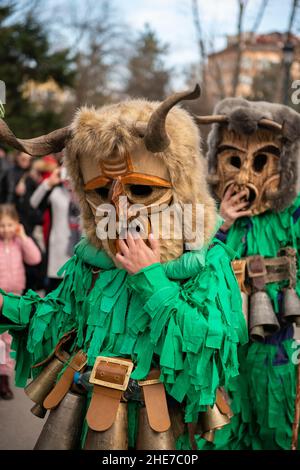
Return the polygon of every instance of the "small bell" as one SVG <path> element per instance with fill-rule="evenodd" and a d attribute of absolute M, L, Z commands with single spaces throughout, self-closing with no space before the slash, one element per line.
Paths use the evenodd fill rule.
<path fill-rule="evenodd" d="M 271 301 L 267 293 L 263 291 L 258 291 L 251 295 L 250 302 L 250 315 L 249 322 L 250 336 L 253 341 L 257 340 L 263 337 L 271 335 L 279 331 L 280 327 L 277 317 L 273 309 Z"/>
<path fill-rule="evenodd" d="M 282 318 L 286 321 L 290 323 L 294 323 L 298 326 L 300 326 L 300 299 L 296 292 L 294 288 L 290 288 L 285 290 L 284 294 L 283 303 L 283 316 Z"/>

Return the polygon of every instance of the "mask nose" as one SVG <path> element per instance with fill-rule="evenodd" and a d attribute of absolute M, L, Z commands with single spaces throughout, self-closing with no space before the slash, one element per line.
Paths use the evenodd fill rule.
<path fill-rule="evenodd" d="M 112 185 L 109 192 L 108 198 L 110 202 L 114 205 L 116 209 L 117 219 L 120 220 L 124 219 L 124 217 L 127 217 L 128 205 L 128 201 L 122 184 L 120 180 L 115 180 L 112 184 Z"/>

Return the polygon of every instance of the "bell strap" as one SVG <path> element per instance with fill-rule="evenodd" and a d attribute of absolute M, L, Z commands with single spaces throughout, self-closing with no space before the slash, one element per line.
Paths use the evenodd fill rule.
<path fill-rule="evenodd" d="M 72 384 L 75 371 L 80 371 L 86 365 L 87 361 L 87 357 L 85 353 L 80 349 L 71 360 L 69 364 L 60 378 L 50 393 L 45 399 L 43 403 L 44 408 L 48 409 L 52 409 L 56 407 L 62 400 L 66 394 L 69 390 Z"/>
<path fill-rule="evenodd" d="M 61 362 L 66 363 L 70 357 L 70 355 L 64 348 L 68 342 L 72 339 L 73 335 L 75 337 L 76 333 L 76 329 L 73 329 L 63 335 L 55 347 L 55 349 L 51 352 L 49 356 L 42 361 L 31 366 L 32 369 L 43 366 L 47 365 L 53 357 L 57 357 Z"/>
<path fill-rule="evenodd" d="M 237 260 L 234 260 L 231 262 L 232 268 L 236 277 L 239 287 L 242 293 L 243 292 L 249 294 L 249 287 L 247 287 L 245 283 L 246 277 L 246 259 L 241 259 Z"/>
<path fill-rule="evenodd" d="M 259 255 L 253 255 L 255 256 L 250 256 L 246 258 L 247 267 L 248 273 L 249 278 L 251 278 L 252 284 L 255 290 L 260 291 L 264 290 L 267 280 L 266 281 L 267 272 L 265 264 L 264 257 Z"/>
<path fill-rule="evenodd" d="M 94 384 L 92 396 L 86 417 L 89 428 L 95 431 L 105 431 L 111 427 L 115 420 L 123 392 L 127 389 L 129 378 L 133 368 L 133 362 L 128 359 L 97 356 L 89 381 Z"/>
<path fill-rule="evenodd" d="M 152 429 L 157 432 L 165 432 L 170 428 L 171 424 L 167 403 L 165 389 L 164 384 L 159 380 L 160 372 L 157 368 L 150 371 L 147 377 L 144 381 L 139 381 L 138 384 L 142 387 L 146 409 L 148 418 L 149 424 Z"/>
<path fill-rule="evenodd" d="M 228 396 L 227 398 L 226 393 L 222 388 L 218 388 L 216 394 L 216 404 L 220 412 L 230 418 L 233 416 L 233 413 L 228 403 Z"/>

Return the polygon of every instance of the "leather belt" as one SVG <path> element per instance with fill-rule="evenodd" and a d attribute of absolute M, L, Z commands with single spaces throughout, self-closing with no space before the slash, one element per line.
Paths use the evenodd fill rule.
<path fill-rule="evenodd" d="M 60 378 L 50 393 L 45 399 L 43 403 L 44 408 L 48 409 L 52 409 L 56 407 L 61 401 L 69 390 L 73 382 L 74 371 L 79 371 L 83 369 L 87 362 L 87 357 L 85 353 L 80 349 L 71 360 L 69 364 Z"/>
<path fill-rule="evenodd" d="M 293 248 L 287 247 L 278 252 L 279 257 L 269 258 L 258 255 L 250 256 L 232 262 L 232 266 L 238 282 L 241 291 L 250 294 L 251 292 L 262 291 L 267 283 L 278 282 L 286 280 L 289 281 L 289 287 L 294 288 L 296 281 L 296 252 Z"/>
<path fill-rule="evenodd" d="M 122 358 L 115 358 L 99 356 L 96 360 L 90 378 L 90 383 L 94 384 L 92 397 L 86 417 L 88 425 L 93 431 L 105 431 L 111 427 L 115 421 L 121 399 L 128 386 L 130 375 L 133 369 L 133 364 L 131 360 Z M 171 425 L 168 409 L 164 385 L 159 380 L 160 370 L 152 370 L 144 381 L 139 381 L 138 384 L 142 387 L 145 404 L 150 427 L 157 432 L 163 432 L 169 429 Z"/>

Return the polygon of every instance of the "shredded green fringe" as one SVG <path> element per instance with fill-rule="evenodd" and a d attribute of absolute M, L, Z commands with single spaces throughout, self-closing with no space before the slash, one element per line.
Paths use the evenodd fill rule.
<path fill-rule="evenodd" d="M 3 315 L 20 325 L 9 329 L 14 338 L 13 347 L 16 353 L 16 381 L 18 386 L 24 386 L 30 374 L 31 365 L 42 360 L 49 355 L 62 335 L 73 328 L 77 329 L 76 345 L 87 353 L 88 363 L 91 367 L 98 355 L 130 357 L 136 365 L 132 378 L 144 379 L 154 363 L 160 366 L 161 380 L 165 383 L 167 392 L 179 402 L 185 402 L 185 421 L 190 422 L 196 420 L 199 412 L 215 402 L 216 388 L 221 385 L 228 385 L 230 379 L 238 374 L 237 344 L 247 342 L 246 326 L 241 310 L 241 302 L 238 287 L 230 265 L 233 252 L 218 241 L 206 252 L 189 252 L 174 262 L 153 265 L 132 276 L 114 266 L 111 260 L 105 253 L 97 250 L 84 239 L 78 245 L 74 255 L 59 272 L 65 275 L 59 287 L 45 298 L 39 298 L 32 290 L 22 297 L 4 294 Z M 100 267 L 100 273 L 92 290 L 92 267 Z"/>
<path fill-rule="evenodd" d="M 198 436 L 197 443 L 199 449 L 263 449 L 268 450 L 283 449 L 290 450 L 292 435 L 292 425 L 294 417 L 296 386 L 296 373 L 297 353 L 294 340 L 285 340 L 280 346 L 285 350 L 288 360 L 286 364 L 274 366 L 273 362 L 278 350 L 278 345 L 251 343 L 239 349 L 240 375 L 231 380 L 227 389 L 232 401 L 231 405 L 234 415 L 230 424 L 216 432 L 214 444 L 208 443 Z M 248 230 L 249 218 L 238 219 L 230 231 L 227 238 L 228 245 L 238 253 L 238 257 L 244 256 L 245 246 L 247 246 L 247 255 L 259 254 L 268 257 L 276 257 L 279 249 L 288 246 L 293 246 L 297 251 L 298 258 L 297 285 L 296 290 L 300 297 L 300 265 L 299 261 L 300 245 L 300 218 L 294 223 L 293 216 L 294 212 L 300 207 L 300 194 L 293 204 L 281 213 L 268 212 L 251 218 L 252 229 Z M 277 283 L 267 284 L 266 290 L 272 301 L 275 313 L 278 313 L 277 295 L 287 285 L 287 281 Z M 182 436 L 178 442 L 178 448 L 188 448 L 188 436 Z"/>

